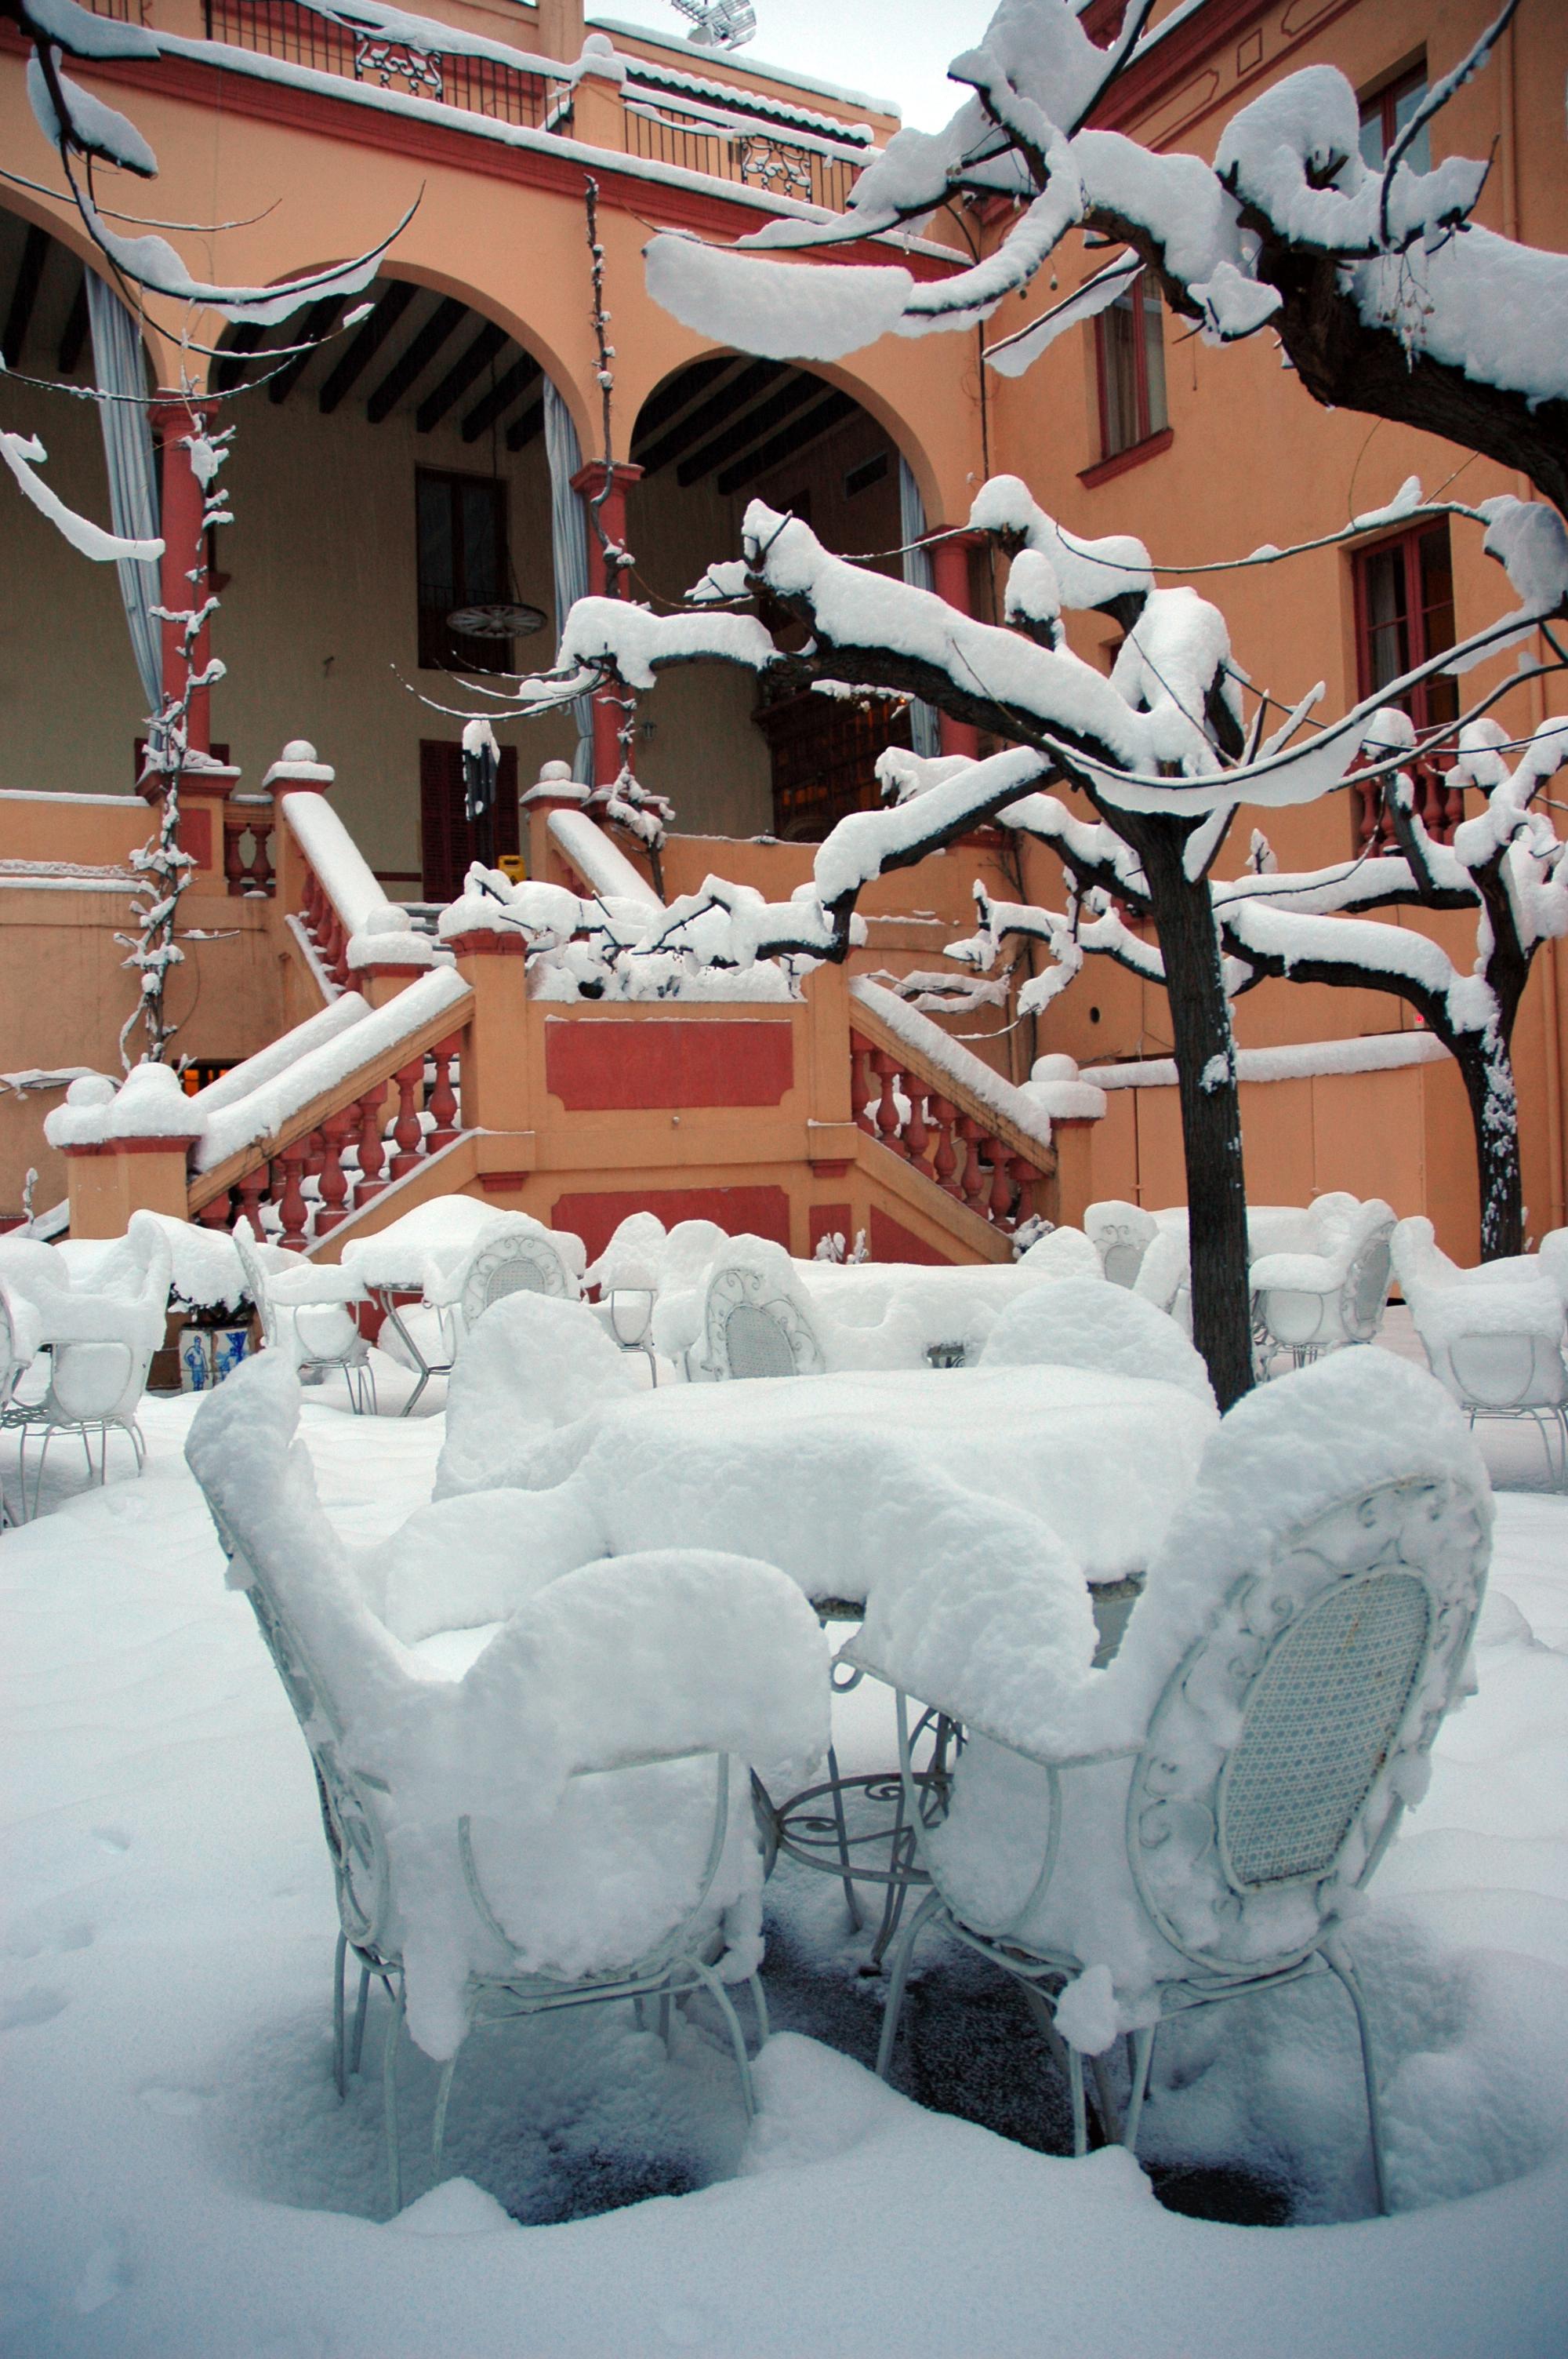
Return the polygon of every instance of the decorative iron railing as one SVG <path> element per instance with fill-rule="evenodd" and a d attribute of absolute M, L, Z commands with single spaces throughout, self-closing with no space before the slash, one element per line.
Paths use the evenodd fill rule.
<path fill-rule="evenodd" d="M 207 37 L 212 40 L 254 50 L 326 73 L 531 128 L 551 128 L 569 105 L 569 82 L 459 51 L 431 50 L 334 21 L 293 0 L 204 0 Z"/>

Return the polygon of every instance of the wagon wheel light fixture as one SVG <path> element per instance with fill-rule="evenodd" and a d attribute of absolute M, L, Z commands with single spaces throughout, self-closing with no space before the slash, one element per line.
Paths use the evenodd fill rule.
<path fill-rule="evenodd" d="M 460 607 L 446 615 L 447 626 L 456 635 L 471 638 L 500 640 L 533 635 L 543 627 L 546 618 L 541 610 L 524 602 L 500 602 Z"/>

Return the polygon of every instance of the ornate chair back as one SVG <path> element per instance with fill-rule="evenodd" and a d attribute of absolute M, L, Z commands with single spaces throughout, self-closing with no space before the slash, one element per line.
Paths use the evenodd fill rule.
<path fill-rule="evenodd" d="M 1395 1224 L 1391 1216 L 1378 1221 L 1357 1245 L 1339 1295 L 1339 1319 L 1347 1339 L 1356 1342 L 1370 1342 L 1381 1325 L 1392 1277 L 1392 1240 Z"/>
<path fill-rule="evenodd" d="M 1158 1232 L 1153 1217 L 1139 1206 L 1116 1199 L 1087 1207 L 1083 1226 L 1098 1252 L 1105 1277 L 1110 1282 L 1130 1290 L 1135 1284 L 1147 1249 Z"/>
<path fill-rule="evenodd" d="M 1318 1946 L 1345 1891 L 1367 1879 L 1394 1832 L 1405 1800 L 1421 1791 L 1422 1763 L 1460 1689 L 1484 1582 L 1488 1543 L 1479 1500 L 1454 1480 L 1427 1476 L 1387 1483 L 1346 1500 L 1288 1538 L 1260 1571 L 1239 1581 L 1162 1690 L 1133 1769 L 1126 1810 L 1129 1862 L 1141 1899 L 1162 1934 L 1206 1979 L 1248 1981 L 1279 1973 Z"/>
<path fill-rule="evenodd" d="M 805 1306 L 762 1268 L 734 1262 L 715 1271 L 709 1282 L 706 1302 L 707 1372 L 719 1379 L 773 1377 L 824 1372 L 826 1363 L 819 1341 Z"/>
<path fill-rule="evenodd" d="M 562 1256 L 547 1238 L 511 1230 L 478 1246 L 463 1278 L 458 1299 L 464 1326 L 471 1326 L 493 1302 L 518 1291 L 533 1291 L 557 1299 L 574 1299 L 579 1288 Z"/>

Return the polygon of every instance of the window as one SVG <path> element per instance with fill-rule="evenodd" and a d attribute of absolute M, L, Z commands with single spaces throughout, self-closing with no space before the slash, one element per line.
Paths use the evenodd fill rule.
<path fill-rule="evenodd" d="M 1452 564 L 1447 523 L 1426 527 L 1357 555 L 1353 559 L 1357 645 L 1358 696 L 1364 700 L 1455 643 Z M 1458 712 L 1457 683 L 1452 678 L 1439 677 L 1423 681 L 1395 701 L 1422 732 L 1454 722 Z M 1462 811 L 1462 796 L 1444 784 L 1434 764 L 1417 763 L 1421 816 L 1435 839 L 1447 842 Z M 1378 793 L 1369 789 L 1358 798 L 1357 843 L 1384 842 L 1388 832 Z"/>
<path fill-rule="evenodd" d="M 1407 70 L 1362 100 L 1360 109 L 1360 150 L 1363 162 L 1371 169 L 1379 170 L 1393 144 L 1427 96 L 1425 60 Z M 1413 171 L 1424 172 L 1432 168 L 1428 128 L 1423 126 L 1402 159 Z"/>
<path fill-rule="evenodd" d="M 418 648 L 419 668 L 467 670 L 509 670 L 512 659 L 511 639 L 470 637 L 451 631 L 447 619 L 456 610 L 510 600 L 505 483 L 498 479 L 420 469 L 416 471 Z"/>
<path fill-rule="evenodd" d="M 1102 459 L 1108 460 L 1162 432 L 1168 425 L 1165 386 L 1162 308 L 1157 289 L 1141 274 L 1096 321 L 1101 418 Z"/>
<path fill-rule="evenodd" d="M 447 904 L 456 897 L 476 852 L 475 833 L 465 815 L 461 744 L 458 741 L 420 741 L 420 791 L 422 889 L 427 903 Z M 494 852 L 497 860 L 520 849 L 516 746 L 502 746 L 494 812 Z"/>

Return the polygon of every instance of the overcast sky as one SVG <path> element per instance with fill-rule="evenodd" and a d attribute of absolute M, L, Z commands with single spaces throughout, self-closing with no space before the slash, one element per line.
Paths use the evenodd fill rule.
<path fill-rule="evenodd" d="M 965 93 L 945 79 L 948 59 L 978 39 L 992 14 L 993 0 L 753 0 L 759 29 L 743 55 L 899 103 L 905 121 L 931 130 L 944 123 Z M 688 24 L 666 0 L 589 0 L 589 19 L 620 19 L 681 39 Z"/>

